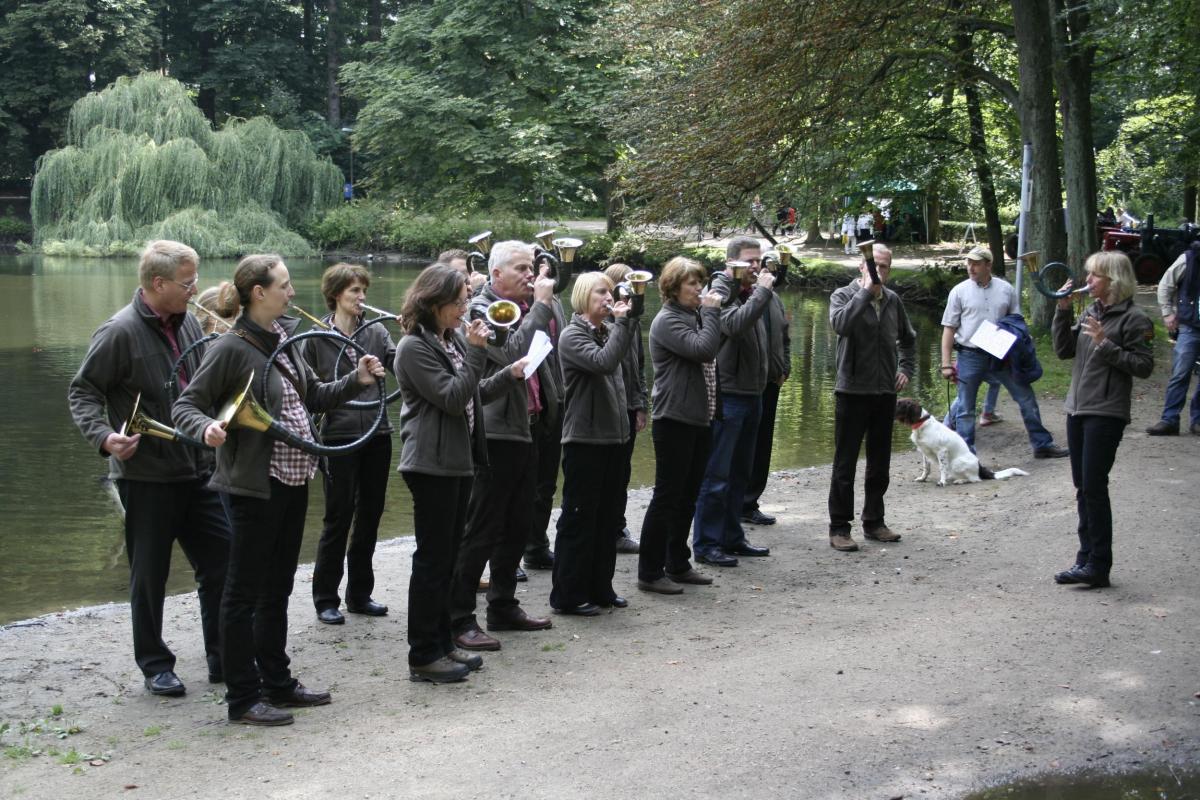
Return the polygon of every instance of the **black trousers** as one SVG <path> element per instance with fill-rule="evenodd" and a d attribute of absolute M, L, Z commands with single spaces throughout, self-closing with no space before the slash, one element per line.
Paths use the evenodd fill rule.
<path fill-rule="evenodd" d="M 568 443 L 563 446 L 563 508 L 557 524 L 556 551 L 550 605 L 561 611 L 588 602 L 611 606 L 616 595 L 611 585 L 616 563 L 616 538 L 611 534 L 620 517 L 621 496 L 624 492 L 623 475 L 624 444 L 598 445 Z"/>
<path fill-rule="evenodd" d="M 632 473 L 632 459 L 635 448 L 637 435 L 636 424 L 636 412 L 629 411 L 629 429 L 630 433 L 628 441 L 623 446 L 623 472 L 622 483 L 624 487 L 619 504 L 620 508 L 620 515 L 619 526 L 613 534 L 616 539 L 622 538 L 628 526 L 628 522 L 626 516 L 628 496 L 628 488 Z"/>
<path fill-rule="evenodd" d="M 125 509 L 125 539 L 130 568 L 130 597 L 135 661 L 146 677 L 175 669 L 176 657 L 162 638 L 164 602 L 173 544 L 177 539 L 195 574 L 206 658 L 210 673 L 221 673 L 221 654 L 219 621 L 221 596 L 224 589 L 229 552 L 230 524 L 218 494 L 205 488 L 202 480 L 166 483 L 118 479 L 117 489 Z"/>
<path fill-rule="evenodd" d="M 884 495 L 888 489 L 893 422 L 896 402 L 896 394 L 861 395 L 836 392 L 835 397 L 835 449 L 832 478 L 829 496 L 830 534 L 849 534 L 854 516 L 854 484 L 857 462 L 864 439 L 866 443 L 865 498 L 862 513 L 863 529 L 871 530 L 885 524 Z"/>
<path fill-rule="evenodd" d="M 562 419 L 560 414 L 555 422 L 549 423 L 540 421 L 531 426 L 531 435 L 534 440 L 537 461 L 531 526 L 525 553 L 533 555 L 543 554 L 550 549 L 548 534 L 549 522 L 554 505 L 561 455 Z"/>
<path fill-rule="evenodd" d="M 465 529 L 456 560 L 451 591 L 451 617 L 454 631 L 459 632 L 477 623 L 475 614 L 477 588 L 485 566 L 490 561 L 490 586 L 487 596 L 489 612 L 502 615 L 517 607 L 515 574 L 527 541 L 533 512 L 534 483 L 537 463 L 536 444 L 488 438 L 489 467 L 477 471 L 470 493 Z"/>
<path fill-rule="evenodd" d="M 651 433 L 655 451 L 655 486 L 641 527 L 638 574 L 640 580 L 652 581 L 663 576 L 664 570 L 675 575 L 691 569 L 688 536 L 695 510 L 695 505 L 708 461 L 712 440 L 711 429 L 664 418 L 652 421 Z"/>
<path fill-rule="evenodd" d="M 759 508 L 759 500 L 765 488 L 769 476 L 776 416 L 780 392 L 780 385 L 769 381 L 762 395 L 762 411 L 758 428 L 752 467 L 741 513 L 749 513 Z"/>
<path fill-rule="evenodd" d="M 1112 563 L 1112 514 L 1108 490 L 1109 476 L 1126 424 L 1125 420 L 1113 417 L 1068 414 L 1066 423 L 1073 483 L 1076 490 L 1079 548 L 1076 558 L 1077 565 L 1090 564 L 1100 573 L 1106 575 L 1110 572 Z"/>
<path fill-rule="evenodd" d="M 338 589 L 343 576 L 343 564 L 348 574 L 345 597 L 348 605 L 362 605 L 371 599 L 374 587 L 372 561 L 377 541 L 379 522 L 384 509 L 387 485 L 391 466 L 392 443 L 390 434 L 374 437 L 358 451 L 347 455 L 328 458 L 324 480 L 325 502 L 324 524 L 316 555 L 312 587 L 314 604 L 318 612 L 327 608 L 337 608 L 340 604 Z M 345 442 L 327 442 L 331 445 Z"/>
<path fill-rule="evenodd" d="M 412 494 L 416 548 L 413 556 L 408 601 L 408 621 L 409 665 L 424 667 L 453 651 L 450 605 L 451 583 L 466 522 L 468 505 L 473 481 L 471 477 L 436 476 L 415 472 L 404 472 L 403 477 Z"/>
<path fill-rule="evenodd" d="M 261 699 L 289 692 L 298 683 L 289 670 L 290 660 L 286 652 L 288 603 L 293 587 L 307 509 L 308 485 L 290 486 L 271 478 L 269 500 L 228 494 L 233 526 L 228 574 L 221 606 L 221 626 L 228 712 L 231 719 L 239 717 Z"/>

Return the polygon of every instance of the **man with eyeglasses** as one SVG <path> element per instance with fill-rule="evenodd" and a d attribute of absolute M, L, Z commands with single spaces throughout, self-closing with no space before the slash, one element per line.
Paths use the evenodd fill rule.
<path fill-rule="evenodd" d="M 728 261 L 749 264 L 738 283 L 730 266 L 712 289 L 725 295 L 721 316 L 723 341 L 716 360 L 719 390 L 717 415 L 712 424 L 712 447 L 697 502 L 693 525 L 693 552 L 699 562 L 715 566 L 737 567 L 739 557 L 768 557 L 770 548 L 753 546 L 747 539 L 740 520 L 754 456 L 755 443 L 761 416 L 761 398 L 767 383 L 768 361 L 768 335 L 764 320 L 772 299 L 773 274 L 761 268 L 762 254 L 760 241 L 750 237 L 736 237 L 727 244 Z"/>
<path fill-rule="evenodd" d="M 191 247 L 174 241 L 160 240 L 148 242 L 139 262 L 140 285 L 130 302 L 95 331 L 87 353 L 67 392 L 72 415 L 81 432 L 101 456 L 109 459 L 109 470 L 124 506 L 126 547 L 130 568 L 130 597 L 135 659 L 144 676 L 146 688 L 154 695 L 182 696 L 187 690 L 175 673 L 176 657 L 162 638 L 163 608 L 173 542 L 178 540 L 195 573 L 209 682 L 223 681 L 218 621 L 227 565 L 230 527 L 218 495 L 205 487 L 214 465 L 211 451 L 125 430 L 136 401 L 145 415 L 160 422 L 169 420 L 175 391 L 171 384 L 171 369 L 184 351 L 204 335 L 198 320 L 188 312 L 188 303 L 198 288 L 198 255 Z M 205 347 L 199 346 L 179 365 L 178 386 L 182 389 L 198 367 Z"/>

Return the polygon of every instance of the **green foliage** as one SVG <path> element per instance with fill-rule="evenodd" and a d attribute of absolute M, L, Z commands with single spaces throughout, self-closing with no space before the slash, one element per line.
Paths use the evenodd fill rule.
<path fill-rule="evenodd" d="M 359 201 L 332 209 L 306 229 L 307 234 L 323 249 L 345 248 L 370 251 L 391 250 L 414 256 L 433 258 L 444 250 L 456 248 L 466 249 L 469 238 L 485 230 L 493 231 L 493 241 L 512 239 L 531 241 L 538 228 L 533 223 L 523 221 L 507 212 L 467 216 L 450 213 L 419 213 L 375 201 Z"/>
<path fill-rule="evenodd" d="M 0 242 L 7 242 L 21 240 L 30 240 L 32 231 L 30 224 L 9 214 L 0 217 Z"/>
<path fill-rule="evenodd" d="M 400 195 L 408 203 L 428 208 L 505 206 L 528 212 L 539 209 L 555 213 L 572 208 L 595 207 L 603 192 L 601 173 L 614 156 L 599 113 L 613 80 L 612 67 L 585 40 L 602 4 L 599 0 L 542 0 L 536 3 L 494 3 L 487 0 L 432 0 L 402 6 L 382 45 L 369 48 L 368 59 L 346 65 L 340 73 L 350 95 L 361 102 L 354 142 L 372 163 L 371 186 Z"/>
<path fill-rule="evenodd" d="M 250 251 L 273 251 L 288 255 L 310 255 L 313 249 L 288 227 L 297 227 L 338 202 L 342 173 L 326 158 L 318 158 L 303 133 L 279 130 L 267 119 L 236 120 L 214 133 L 179 82 L 148 73 L 132 78 L 122 78 L 103 92 L 82 98 L 70 113 L 68 146 L 40 158 L 30 201 L 37 244 L 47 253 L 91 256 L 137 253 L 148 238 L 174 238 L 189 244 L 204 256 L 231 256 Z"/>

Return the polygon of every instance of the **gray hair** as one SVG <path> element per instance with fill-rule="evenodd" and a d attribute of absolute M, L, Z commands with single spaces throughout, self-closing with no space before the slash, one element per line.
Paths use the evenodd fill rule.
<path fill-rule="evenodd" d="M 167 280 L 173 280 L 180 266 L 186 263 L 199 267 L 200 257 L 194 249 L 177 241 L 167 240 L 151 240 L 145 247 L 140 257 L 139 268 L 139 280 L 142 287 L 147 289 L 152 288 L 155 277 L 161 277 Z"/>
<path fill-rule="evenodd" d="M 745 236 L 734 237 L 727 245 L 726 254 L 727 259 L 737 259 L 743 249 L 762 249 L 762 245 L 761 241 L 753 237 Z"/>
<path fill-rule="evenodd" d="M 490 252 L 488 263 L 489 272 L 495 269 L 504 267 L 518 255 L 527 255 L 532 261 L 533 253 L 533 246 L 524 242 L 515 240 L 508 240 L 494 244 Z"/>

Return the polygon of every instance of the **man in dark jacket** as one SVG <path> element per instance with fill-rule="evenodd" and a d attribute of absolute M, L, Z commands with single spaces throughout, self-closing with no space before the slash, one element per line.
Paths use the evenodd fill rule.
<path fill-rule="evenodd" d="M 891 268 L 891 250 L 881 244 L 874 244 L 873 256 L 880 282 L 873 283 L 865 259 L 860 263 L 860 277 L 831 294 L 830 323 L 838 337 L 836 349 L 837 375 L 835 389 L 835 451 L 829 499 L 830 545 L 840 551 L 854 551 L 859 549 L 850 532 L 854 513 L 854 484 L 857 461 L 865 438 L 866 445 L 865 498 L 861 517 L 865 538 L 892 543 L 902 538 L 885 525 L 884 497 L 890 482 L 891 440 L 897 393 L 906 387 L 915 370 L 915 334 L 899 296 L 885 286 Z"/>
<path fill-rule="evenodd" d="M 730 567 L 739 565 L 737 556 L 768 556 L 770 548 L 753 546 L 746 538 L 740 517 L 754 456 L 754 447 L 761 415 L 761 397 L 767 383 L 768 363 L 766 326 L 763 320 L 773 295 L 774 276 L 766 270 L 761 270 L 761 246 L 757 238 L 737 237 L 727 245 L 727 258 L 750 264 L 741 283 L 734 283 L 730 269 L 719 290 L 715 285 L 713 291 L 728 292 L 721 314 L 722 343 L 717 359 L 720 412 L 713 423 L 712 446 L 696 505 L 693 527 L 693 550 L 697 560 L 710 565 Z"/>
<path fill-rule="evenodd" d="M 72 415 L 81 432 L 101 456 L 109 459 L 109 468 L 125 509 L 125 537 L 130 569 L 130 596 L 135 658 L 151 694 L 180 697 L 187 690 L 174 671 L 176 658 L 162 637 L 163 608 L 173 542 L 178 540 L 196 575 L 209 682 L 223 681 L 218 621 L 227 565 L 230 531 L 225 511 L 216 493 L 205 487 L 214 467 L 211 452 L 176 442 L 130 432 L 124 427 L 140 395 L 140 409 L 154 420 L 170 422 L 173 398 L 167 388 L 173 362 L 203 335 L 199 323 L 186 309 L 198 283 L 198 256 L 192 248 L 174 241 L 151 241 L 142 254 L 139 267 L 140 285 L 131 302 L 96 330 L 83 362 L 71 383 L 68 394 Z M 193 350 L 178 373 L 181 388 L 199 367 L 203 346 Z"/>
<path fill-rule="evenodd" d="M 503 345 L 489 344 L 481 383 L 489 468 L 477 472 L 471 491 L 464 537 L 458 553 L 451 590 L 451 622 L 456 646 L 469 650 L 500 650 L 501 643 L 481 630 L 476 615 L 476 594 L 485 564 L 491 563 L 486 622 L 489 631 L 529 631 L 551 628 L 551 619 L 528 615 L 516 599 L 516 573 L 532 527 L 538 469 L 538 444 L 541 425 L 559 425 L 561 395 L 548 358 L 528 380 L 516 380 L 511 373 L 512 364 L 526 355 L 538 330 L 548 335 L 555 316 L 554 280 L 545 276 L 534 278 L 532 247 L 517 241 L 496 243 L 489 256 L 490 280 L 471 301 L 472 316 L 480 316 L 492 302 L 503 299 L 515 302 L 524 310 L 518 326 L 510 331 Z"/>
<path fill-rule="evenodd" d="M 777 291 L 773 290 L 767 312 L 762 317 L 766 330 L 768 359 L 767 382 L 761 397 L 761 417 L 756 439 L 752 469 L 741 512 L 742 522 L 758 525 L 771 525 L 776 523 L 775 517 L 762 512 L 758 506 L 768 478 L 773 445 L 773 439 L 780 389 L 790 375 L 791 357 L 789 329 L 790 325 L 785 307 Z"/>

